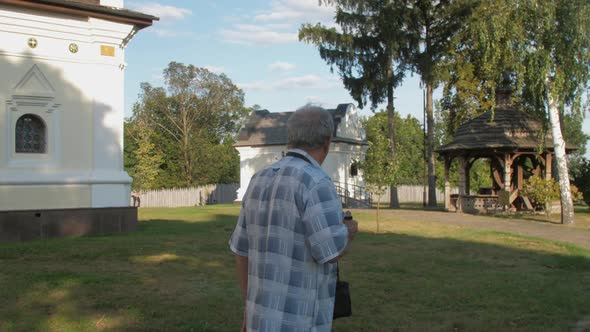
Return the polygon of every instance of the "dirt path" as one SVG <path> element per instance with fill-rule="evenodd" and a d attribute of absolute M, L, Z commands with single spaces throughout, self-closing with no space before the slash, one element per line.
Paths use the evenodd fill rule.
<path fill-rule="evenodd" d="M 590 249 L 590 231 L 556 224 L 538 222 L 521 219 L 505 219 L 492 217 L 433 211 L 411 210 L 401 210 L 395 210 L 396 218 L 412 220 L 418 219 L 430 223 L 455 225 L 470 228 L 476 228 L 516 234 L 526 236 L 530 236 L 571 243 L 583 248 Z M 391 210 L 384 213 L 389 213 Z"/>

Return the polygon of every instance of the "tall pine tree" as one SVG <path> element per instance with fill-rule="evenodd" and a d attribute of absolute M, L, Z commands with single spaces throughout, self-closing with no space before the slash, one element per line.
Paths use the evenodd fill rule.
<path fill-rule="evenodd" d="M 369 102 L 373 111 L 380 103 L 387 102 L 389 147 L 391 159 L 395 159 L 394 100 L 394 90 L 402 81 L 408 67 L 411 51 L 417 47 L 419 40 L 407 29 L 412 18 L 411 0 L 390 1 L 376 0 L 320 0 L 320 3 L 336 5 L 335 23 L 339 26 L 339 30 L 318 24 L 304 24 L 299 31 L 299 40 L 314 44 L 318 47 L 321 58 L 338 71 L 345 87 L 361 108 Z M 392 183 L 390 207 L 400 207 L 395 183 Z"/>

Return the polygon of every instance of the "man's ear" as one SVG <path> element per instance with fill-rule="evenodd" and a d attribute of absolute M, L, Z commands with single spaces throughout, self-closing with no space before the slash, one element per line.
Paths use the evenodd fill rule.
<path fill-rule="evenodd" d="M 324 146 L 325 152 L 328 153 L 329 151 L 329 150 L 332 140 L 331 136 L 326 142 Z"/>

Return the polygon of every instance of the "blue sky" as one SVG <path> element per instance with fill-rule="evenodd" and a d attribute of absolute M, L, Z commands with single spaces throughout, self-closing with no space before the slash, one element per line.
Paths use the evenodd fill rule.
<path fill-rule="evenodd" d="M 310 101 L 330 109 L 341 103 L 355 103 L 344 88 L 337 73 L 332 74 L 315 47 L 298 41 L 296 32 L 303 22 L 331 24 L 334 13 L 333 8 L 318 5 L 318 0 L 179 0 L 135 1 L 127 0 L 124 7 L 160 17 L 160 21 L 138 33 L 126 49 L 126 75 L 125 114 L 130 117 L 132 105 L 137 99 L 140 82 L 148 82 L 157 86 L 163 86 L 162 71 L 171 60 L 206 68 L 217 73 L 224 73 L 245 92 L 246 106 L 257 104 L 271 112 L 292 111 Z M 417 77 L 407 77 L 403 86 L 397 89 L 395 102 L 396 108 L 402 115 L 411 114 L 422 121 L 422 94 Z M 372 112 L 366 106 L 360 113 L 368 116 Z"/>

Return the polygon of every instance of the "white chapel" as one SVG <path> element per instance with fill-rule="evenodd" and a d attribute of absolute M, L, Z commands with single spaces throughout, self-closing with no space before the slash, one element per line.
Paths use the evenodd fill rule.
<path fill-rule="evenodd" d="M 137 222 L 137 211 L 129 206 L 131 178 L 123 170 L 123 139 L 125 48 L 138 31 L 151 25 L 156 17 L 124 9 L 122 0 L 0 0 L 0 131 L 0 241 L 23 240 L 54 236 L 96 234 L 132 230 Z"/>
<path fill-rule="evenodd" d="M 321 166 L 331 178 L 335 185 L 343 204 L 350 207 L 365 207 L 370 205 L 370 197 L 366 191 L 362 172 L 358 164 L 364 160 L 368 144 L 354 104 L 340 104 L 334 109 L 327 109 L 332 115 L 335 124 L 330 152 Z M 240 156 L 240 187 L 237 192 L 237 201 L 241 201 L 248 187 L 251 177 L 260 170 L 283 157 L 287 151 L 287 121 L 294 112 L 284 112 L 272 113 L 267 110 L 259 110 L 252 112 L 247 122 L 239 131 L 237 141 L 234 145 Z"/>

